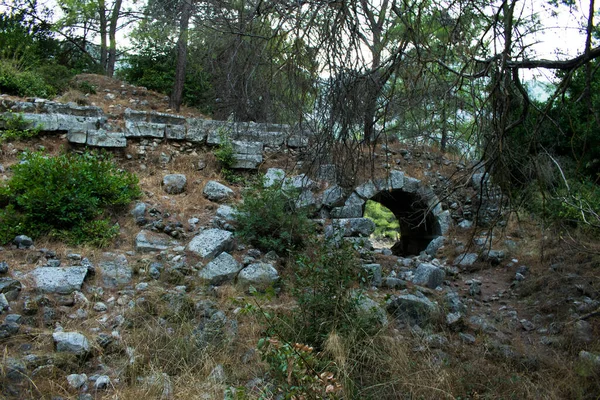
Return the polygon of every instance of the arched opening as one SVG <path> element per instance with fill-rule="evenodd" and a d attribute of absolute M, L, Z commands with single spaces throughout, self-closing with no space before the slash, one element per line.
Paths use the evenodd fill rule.
<path fill-rule="evenodd" d="M 371 236 L 371 241 L 375 249 L 390 248 L 399 240 L 401 235 L 400 228 L 400 223 L 392 211 L 380 203 L 372 200 L 367 200 L 365 206 L 364 217 L 372 220 L 375 225 L 375 229 Z"/>
<path fill-rule="evenodd" d="M 389 191 L 382 191 L 373 196 L 371 200 L 380 204 L 391 211 L 399 222 L 400 238 L 391 248 L 394 255 L 401 256 L 408 256 L 417 255 L 424 251 L 432 240 L 441 234 L 439 223 L 431 212 L 426 202 L 416 193 L 411 193 L 398 189 Z"/>

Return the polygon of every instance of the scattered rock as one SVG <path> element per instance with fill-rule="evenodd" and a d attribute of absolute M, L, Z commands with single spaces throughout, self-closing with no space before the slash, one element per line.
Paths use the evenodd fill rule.
<path fill-rule="evenodd" d="M 272 286 L 280 279 L 277 271 L 272 264 L 264 263 L 253 263 L 242 269 L 238 276 L 237 284 L 245 290 L 253 287 L 258 290 L 263 291 Z"/>
<path fill-rule="evenodd" d="M 412 282 L 417 285 L 424 286 L 429 288 L 434 289 L 442 284 L 445 278 L 445 273 L 443 269 L 439 268 L 432 264 L 428 263 L 420 263 L 415 271 L 414 276 Z"/>
<path fill-rule="evenodd" d="M 465 254 L 462 254 L 455 258 L 452 265 L 456 265 L 460 267 L 469 267 L 473 266 L 478 259 L 478 255 L 475 253 L 469 253 Z"/>
<path fill-rule="evenodd" d="M 363 264 L 362 269 L 367 273 L 368 283 L 372 286 L 376 287 L 380 287 L 382 283 L 382 268 L 380 264 Z"/>
<path fill-rule="evenodd" d="M 163 189 L 166 193 L 175 195 L 176 194 L 180 194 L 184 192 L 186 188 L 187 182 L 186 176 L 182 174 L 170 174 L 164 176 L 162 183 Z"/>
<path fill-rule="evenodd" d="M 412 294 L 405 294 L 398 296 L 392 296 L 388 301 L 386 307 L 388 311 L 398 320 L 407 322 L 411 324 L 423 325 L 427 325 L 437 311 L 437 306 L 424 296 L 420 297 Z"/>
<path fill-rule="evenodd" d="M 69 294 L 75 291 L 80 291 L 85 278 L 88 272 L 87 267 L 81 266 L 76 266 L 72 267 L 42 267 L 34 269 L 30 274 L 33 278 L 37 290 L 47 293 Z"/>
<path fill-rule="evenodd" d="M 14 238 L 13 242 L 17 247 L 19 249 L 27 249 L 33 246 L 33 239 L 25 235 L 19 235 Z"/>
<path fill-rule="evenodd" d="M 125 285 L 130 283 L 132 279 L 133 271 L 131 267 L 129 267 L 126 257 L 123 255 L 115 255 L 111 253 L 104 253 L 104 259 L 98 263 L 104 285 L 113 288 L 121 285 Z"/>
<path fill-rule="evenodd" d="M 212 259 L 222 252 L 233 250 L 234 245 L 233 234 L 228 231 L 220 229 L 210 229 L 203 231 L 192 239 L 188 245 L 187 250 L 196 254 L 206 260 Z"/>
<path fill-rule="evenodd" d="M 137 235 L 135 241 L 135 248 L 137 252 L 150 252 L 167 250 L 172 247 L 179 245 L 179 242 L 173 240 L 165 234 L 142 230 Z"/>
<path fill-rule="evenodd" d="M 212 201 L 219 202 L 223 201 L 233 196 L 234 194 L 233 190 L 226 186 L 218 182 L 214 181 L 210 181 L 206 183 L 206 184 L 203 190 L 203 196 Z"/>
<path fill-rule="evenodd" d="M 21 283 L 17 280 L 8 277 L 0 278 L 0 293 L 3 293 L 8 301 L 12 301 L 16 299 L 22 287 Z"/>
<path fill-rule="evenodd" d="M 8 273 L 8 263 L 4 261 L 3 261 L 1 262 L 0 263 L 0 274 L 4 274 Z"/>
<path fill-rule="evenodd" d="M 71 374 L 66 377 L 68 383 L 70 387 L 77 390 L 85 386 L 86 383 L 88 378 L 86 374 Z"/>
<path fill-rule="evenodd" d="M 358 296 L 356 305 L 359 316 L 363 318 L 368 321 L 371 321 L 375 323 L 379 326 L 388 326 L 388 320 L 386 312 L 378 303 L 366 295 L 363 295 Z"/>
<path fill-rule="evenodd" d="M 209 281 L 213 285 L 217 285 L 233 280 L 240 270 L 242 269 L 242 265 L 235 260 L 230 254 L 223 252 L 210 262 L 199 272 L 199 276 L 201 279 Z"/>
<path fill-rule="evenodd" d="M 90 351 L 90 347 L 88 339 L 82 334 L 78 332 L 53 332 L 53 338 L 56 349 L 59 352 L 65 352 L 74 354 L 79 355 L 85 355 Z"/>

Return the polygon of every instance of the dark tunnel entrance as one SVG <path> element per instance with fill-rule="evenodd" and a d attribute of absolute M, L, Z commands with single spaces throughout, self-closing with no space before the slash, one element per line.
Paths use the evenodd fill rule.
<path fill-rule="evenodd" d="M 432 240 L 441 234 L 438 221 L 430 211 L 428 206 L 417 193 L 409 193 L 402 190 L 381 191 L 370 199 L 379 203 L 390 210 L 398 220 L 400 225 L 400 240 L 395 243 L 391 248 L 392 253 L 397 256 L 404 256 L 402 257 L 417 255 L 424 251 Z"/>

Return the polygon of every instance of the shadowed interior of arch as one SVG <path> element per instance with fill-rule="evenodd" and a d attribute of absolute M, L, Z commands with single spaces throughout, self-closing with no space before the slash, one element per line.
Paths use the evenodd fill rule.
<path fill-rule="evenodd" d="M 379 203 L 391 211 L 398 220 L 400 227 L 400 239 L 391 248 L 392 252 L 398 256 L 408 256 L 417 255 L 426 249 L 428 245 L 435 237 L 439 236 L 439 227 L 435 220 L 434 216 L 429 211 L 428 205 L 416 194 L 410 193 L 400 190 L 378 192 L 371 200 Z"/>

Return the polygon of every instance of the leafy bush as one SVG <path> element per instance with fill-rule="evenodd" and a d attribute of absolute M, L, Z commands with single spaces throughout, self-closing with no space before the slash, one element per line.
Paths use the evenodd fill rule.
<path fill-rule="evenodd" d="M 25 97 L 32 96 L 47 98 L 56 94 L 56 90 L 46 83 L 42 76 L 32 71 L 21 71 L 15 63 L 5 60 L 0 60 L 0 92 L 13 95 Z"/>
<path fill-rule="evenodd" d="M 367 327 L 361 323 L 357 310 L 358 293 L 354 289 L 360 275 L 359 261 L 351 243 L 341 240 L 330 239 L 325 241 L 321 240 L 313 240 L 304 252 L 298 255 L 294 266 L 295 280 L 292 292 L 298 303 L 298 310 L 293 317 L 297 335 L 296 340 L 311 344 L 320 348 L 327 336 L 333 331 L 343 334 L 363 330 Z"/>
<path fill-rule="evenodd" d="M 284 192 L 277 186 L 265 187 L 262 180 L 245 191 L 243 195 L 243 203 L 238 206 L 237 220 L 238 224 L 237 234 L 245 241 L 265 251 L 273 250 L 280 254 L 300 249 L 304 246 L 307 239 L 313 231 L 313 226 L 306 213 L 301 209 L 297 209 L 293 200 L 294 196 L 289 192 Z"/>
<path fill-rule="evenodd" d="M 0 143 L 7 141 L 18 140 L 30 138 L 37 136 L 40 132 L 40 128 L 28 129 L 29 123 L 25 120 L 21 114 L 16 114 L 10 113 L 7 115 L 0 115 L 0 132 Z"/>
<path fill-rule="evenodd" d="M 118 233 L 118 226 L 112 225 L 106 215 L 108 211 L 125 206 L 141 194 L 135 175 L 119 170 L 107 154 L 87 153 L 82 155 L 68 154 L 50 157 L 38 152 L 26 154 L 22 163 L 13 167 L 13 176 L 4 186 L 0 187 L 0 205 L 5 206 L 0 215 L 0 242 L 5 243 L 13 239 L 16 234 L 25 234 L 35 237 L 45 234 L 49 234 L 75 244 L 86 243 L 102 246 Z"/>

